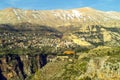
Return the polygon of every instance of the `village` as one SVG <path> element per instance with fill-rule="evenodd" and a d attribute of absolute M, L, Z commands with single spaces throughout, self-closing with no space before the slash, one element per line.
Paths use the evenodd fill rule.
<path fill-rule="evenodd" d="M 13 48 L 13 50 L 18 48 L 21 49 L 39 49 L 39 51 L 42 51 L 44 48 L 44 51 L 47 51 L 47 49 L 49 53 L 55 53 L 61 51 L 62 53 L 66 50 L 70 50 L 75 47 L 76 47 L 76 44 L 69 40 L 65 40 L 59 37 L 57 37 L 54 35 L 53 34 L 55 33 L 49 33 L 49 34 L 44 36 L 42 33 L 42 36 L 40 32 L 9 32 L 5 31 L 7 32 L 0 32 L 0 43 L 1 51 L 5 49 L 12 50 Z M 19 54 L 18 52 L 17 54 Z M 33 52 L 32 54 L 34 54 Z"/>

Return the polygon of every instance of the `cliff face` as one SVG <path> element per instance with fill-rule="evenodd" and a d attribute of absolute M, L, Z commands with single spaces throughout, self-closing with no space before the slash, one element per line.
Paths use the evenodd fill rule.
<path fill-rule="evenodd" d="M 111 80 L 119 80 L 120 78 L 120 62 L 113 63 L 107 62 L 106 61 L 109 57 L 108 56 L 103 58 L 98 58 L 92 59 L 89 61 L 87 70 L 85 74 L 84 73 L 84 77 L 83 75 L 78 78 L 85 77 L 89 76 L 91 79 L 97 79 L 108 80 L 106 79 Z"/>
<path fill-rule="evenodd" d="M 84 46 L 88 46 L 92 45 L 96 46 L 103 45 L 112 46 L 116 46 L 117 45 L 118 47 L 119 43 L 119 39 L 120 40 L 119 36 L 120 32 L 119 33 L 120 29 L 118 28 L 108 28 L 100 26 L 95 25 L 91 25 L 91 26 L 82 27 L 78 28 L 79 29 L 73 32 L 68 36 L 69 38 L 69 39 L 73 40 L 73 42 L 79 45 Z"/>
<path fill-rule="evenodd" d="M 47 61 L 46 62 L 46 57 L 48 56 L 44 55 L 22 55 L 8 54 L 10 55 L 5 55 L 1 57 L 0 58 L 0 79 L 4 80 L 8 79 L 7 80 L 13 79 L 11 80 L 15 80 L 22 79 L 23 80 L 28 76 L 34 73 L 39 69 L 45 65 Z"/>

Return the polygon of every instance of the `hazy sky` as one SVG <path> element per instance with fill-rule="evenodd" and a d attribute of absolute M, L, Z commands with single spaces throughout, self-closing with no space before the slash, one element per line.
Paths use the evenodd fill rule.
<path fill-rule="evenodd" d="M 29 9 L 37 9 L 41 10 L 46 9 L 44 10 L 59 9 L 70 9 L 75 8 L 86 7 L 90 7 L 101 10 L 108 11 L 119 11 L 120 13 L 120 0 L 0 0 L 0 9 L 2 9 L 10 7 L 16 8 Z"/>

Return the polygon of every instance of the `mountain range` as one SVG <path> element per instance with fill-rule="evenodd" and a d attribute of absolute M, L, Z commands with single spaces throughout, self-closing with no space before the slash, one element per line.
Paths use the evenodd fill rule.
<path fill-rule="evenodd" d="M 83 8 L 64 10 L 26 10 L 15 8 L 8 8 L 0 11 L 0 80 L 120 80 L 120 24 L 120 12 L 108 11 L 107 12 L 93 9 L 88 7 Z M 70 53 L 65 55 L 65 52 Z M 74 53 L 73 56 L 69 54 Z"/>
<path fill-rule="evenodd" d="M 19 24 L 23 25 L 22 29 L 26 28 L 26 23 L 28 27 L 29 26 L 32 26 L 32 28 L 36 28 L 35 27 L 31 25 L 34 25 L 45 26 L 54 28 L 63 33 L 63 38 L 66 39 L 72 40 L 73 42 L 82 46 L 90 46 L 107 45 L 111 46 L 116 45 L 114 46 L 119 45 L 120 41 L 120 12 L 108 11 L 106 12 L 87 7 L 82 8 L 73 9 L 65 10 L 26 10 L 15 8 L 9 8 L 2 10 L 0 10 L 0 24 L 9 24 L 15 26 L 15 28 L 20 28 L 16 26 Z"/>
<path fill-rule="evenodd" d="M 97 24 L 96 25 L 100 24 L 101 25 L 110 27 L 113 26 L 118 26 L 120 23 L 119 24 L 120 17 L 120 13 L 118 12 L 111 11 L 105 12 L 98 10 L 97 10 L 87 7 L 83 8 L 74 9 L 66 10 L 26 10 L 15 8 L 8 8 L 0 11 L 0 23 L 12 23 L 12 24 L 24 22 L 34 23 L 42 25 L 53 26 L 57 27 L 62 26 L 68 26 L 72 25 L 79 26 L 80 24 L 83 25 L 87 24 L 92 25 L 93 23 L 93 25 Z"/>

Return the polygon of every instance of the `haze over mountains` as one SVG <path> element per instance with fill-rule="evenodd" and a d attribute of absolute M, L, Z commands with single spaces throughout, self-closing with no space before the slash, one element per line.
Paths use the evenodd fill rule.
<path fill-rule="evenodd" d="M 18 24 L 22 24 L 24 26 L 22 27 L 24 30 L 25 26 L 26 25 L 32 27 L 32 29 L 37 28 L 32 25 L 35 25 L 46 26 L 54 28 L 63 33 L 63 38 L 71 40 L 75 43 L 80 45 L 83 46 L 100 45 L 104 45 L 109 44 L 110 41 L 111 45 L 119 45 L 120 37 L 120 26 L 120 13 L 118 12 L 111 11 L 107 12 L 102 11 L 93 9 L 88 7 L 86 7 L 84 8 L 73 9 L 67 10 L 25 10 L 14 8 L 8 8 L 0 11 L 0 24 L 9 24 L 16 25 L 15 29 L 16 28 L 20 28 L 16 26 L 18 26 Z"/>

